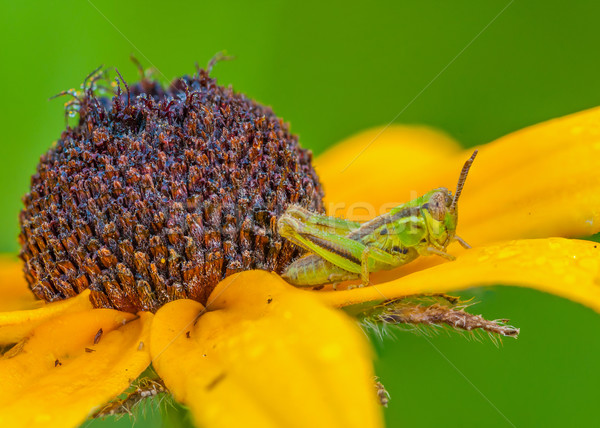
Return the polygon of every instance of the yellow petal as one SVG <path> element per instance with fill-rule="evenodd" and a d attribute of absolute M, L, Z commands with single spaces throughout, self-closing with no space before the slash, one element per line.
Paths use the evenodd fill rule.
<path fill-rule="evenodd" d="M 600 312 L 600 244 L 588 241 L 558 238 L 521 240 L 485 247 L 480 247 L 466 251 L 455 261 L 449 262 L 396 279 L 385 283 L 347 291 L 309 292 L 317 295 L 329 305 L 341 307 L 368 301 L 396 298 L 414 294 L 456 291 L 476 286 L 497 285 L 509 285 L 529 287 L 564 297 L 588 306 Z"/>
<path fill-rule="evenodd" d="M 15 343 L 32 332 L 31 331 L 39 325 L 48 320 L 62 314 L 78 312 L 91 309 L 92 305 L 89 301 L 89 289 L 72 298 L 57 302 L 44 305 L 40 308 L 27 310 L 7 312 L 0 312 L 0 345 Z"/>
<path fill-rule="evenodd" d="M 325 306 L 307 294 L 292 287 L 273 274 L 261 271 L 251 271 L 228 277 L 212 292 L 208 311 L 204 314 L 202 305 L 189 299 L 169 303 L 157 312 L 151 332 L 151 352 L 155 368 L 177 400 L 188 405 L 200 426 L 236 427 L 243 426 L 278 427 L 367 427 L 382 426 L 381 417 L 375 398 L 370 354 L 365 338 L 354 323 L 342 313 Z"/>
<path fill-rule="evenodd" d="M 411 196 L 407 190 L 413 176 L 425 174 L 424 168 L 432 162 L 440 162 L 461 151 L 460 146 L 448 136 L 426 127 L 414 127 L 393 125 L 386 128 L 378 128 L 363 132 L 340 143 L 319 156 L 315 161 L 315 167 L 324 186 L 326 207 L 330 215 L 346 215 L 348 210 L 354 219 L 364 220 L 370 216 L 379 215 L 380 206 L 363 206 L 362 202 L 369 201 L 364 197 L 385 188 L 385 203 L 398 203 L 407 199 Z M 405 182 L 405 186 L 397 192 L 391 191 L 390 184 L 396 181 Z M 370 212 L 374 207 L 378 210 Z"/>
<path fill-rule="evenodd" d="M 13 257 L 5 256 L 0 256 L 0 296 L 3 296 L 0 300 L 0 312 L 27 309 L 31 309 L 41 305 L 41 301 L 37 300 L 35 296 L 30 290 L 24 278 L 22 267 L 22 262 Z"/>
<path fill-rule="evenodd" d="M 600 108 L 595 108 L 530 127 L 479 147 L 480 152 L 472 168 L 459 204 L 459 216 L 458 234 L 473 245 L 477 245 L 517 238 L 530 238 L 550 236 L 587 236 L 600 231 L 600 120 Z M 367 205 L 375 215 L 391 202 L 404 201 L 434 188 L 443 186 L 454 189 L 462 164 L 473 150 L 466 150 L 457 154 L 431 158 L 429 162 L 418 158 L 419 171 L 406 175 L 405 165 L 412 162 L 409 156 L 405 156 L 399 144 L 397 151 L 390 146 L 386 157 L 398 160 L 397 168 L 390 168 L 389 177 L 383 181 L 378 171 L 384 166 L 375 159 L 363 165 L 363 172 L 347 177 L 343 184 L 348 190 L 329 194 L 330 204 Z M 324 186 L 329 189 L 329 181 L 335 182 L 334 178 L 325 175 Z M 347 217 L 356 218 L 356 213 L 348 212 Z M 367 145 L 369 139 L 363 138 L 363 146 Z M 361 157 L 367 156 L 368 148 Z M 457 246 L 452 251 L 460 251 Z M 343 145 L 338 150 L 345 150 Z"/>
<path fill-rule="evenodd" d="M 600 107 L 540 124 L 509 135 L 483 147 L 478 164 L 467 184 L 466 196 L 460 203 L 460 234 L 475 245 L 514 238 L 530 238 L 552 236 L 587 236 L 600 231 L 600 132 Z"/>
<path fill-rule="evenodd" d="M 6 353 L 0 361 L 0 377 L 2 384 L 0 391 L 0 426 L 30 426 L 59 427 L 76 426 L 85 420 L 88 415 L 123 391 L 151 363 L 147 349 L 149 325 L 153 315 L 143 312 L 138 319 L 132 314 L 106 309 L 95 309 L 77 313 L 61 315 L 37 327 L 28 338 Z M 94 344 L 100 328 L 103 332 Z M 140 342 L 145 342 L 147 347 L 140 347 Z"/>

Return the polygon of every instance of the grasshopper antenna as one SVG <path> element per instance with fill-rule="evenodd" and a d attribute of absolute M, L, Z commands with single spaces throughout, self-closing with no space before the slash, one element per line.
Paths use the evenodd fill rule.
<path fill-rule="evenodd" d="M 470 168 L 479 150 L 475 150 L 469 159 L 465 163 L 462 169 L 457 186 L 457 188 L 450 207 L 450 211 L 456 210 L 457 202 L 460 196 Z"/>

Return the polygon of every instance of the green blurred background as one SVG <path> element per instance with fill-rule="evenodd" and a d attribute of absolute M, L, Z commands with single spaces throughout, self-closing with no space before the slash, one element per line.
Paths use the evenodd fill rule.
<path fill-rule="evenodd" d="M 217 65 L 213 73 L 220 81 L 272 107 L 299 134 L 302 144 L 318 154 L 339 140 L 365 128 L 387 124 L 402 110 L 395 123 L 428 124 L 446 131 L 467 146 L 487 142 L 522 127 L 600 104 L 598 1 L 434 1 L 304 2 L 104 1 L 20 2 L 3 0 L 0 20 L 1 106 L 0 174 L 2 189 L 0 251 L 16 252 L 20 202 L 39 157 L 64 129 L 63 100 L 48 101 L 49 96 L 78 85 L 86 74 L 99 65 L 117 66 L 127 80 L 134 81 L 138 74 L 128 55 L 135 54 L 145 66 L 155 66 L 167 78 L 193 72 L 196 60 L 203 66 L 217 51 L 226 50 L 238 59 Z M 519 340 L 505 340 L 502 346 L 465 339 L 456 334 L 429 337 L 399 332 L 395 340 L 374 341 L 377 353 L 376 370 L 393 398 L 385 414 L 389 426 L 478 426 L 501 427 L 596 425 L 600 369 L 598 365 L 600 316 L 579 305 L 531 290 L 496 287 L 463 293 L 482 302 L 472 310 L 492 318 L 506 317 L 523 330 Z M 137 418 L 137 426 L 159 426 L 162 420 L 153 412 Z M 129 419 L 94 422 L 90 426 L 130 425 Z"/>

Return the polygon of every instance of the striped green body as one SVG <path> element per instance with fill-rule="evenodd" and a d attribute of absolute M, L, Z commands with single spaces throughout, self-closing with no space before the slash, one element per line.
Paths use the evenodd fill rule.
<path fill-rule="evenodd" d="M 453 260 L 452 256 L 446 253 L 446 248 L 452 241 L 459 241 L 463 246 L 469 247 L 464 241 L 455 235 L 457 223 L 457 208 L 456 204 L 470 166 L 477 152 L 465 163 L 454 198 L 447 188 L 437 188 L 411 201 L 396 207 L 388 213 L 364 223 L 359 223 L 313 213 L 299 206 L 290 206 L 278 220 L 278 232 L 284 237 L 307 250 L 309 254 L 291 263 L 283 273 L 283 277 L 292 284 L 298 286 L 315 286 L 361 278 L 363 285 L 369 284 L 369 274 L 373 272 L 392 269 L 405 264 L 422 255 L 434 254 Z"/>

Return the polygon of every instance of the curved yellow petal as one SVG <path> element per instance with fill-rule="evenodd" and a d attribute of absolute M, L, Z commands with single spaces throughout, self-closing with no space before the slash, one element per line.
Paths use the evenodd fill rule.
<path fill-rule="evenodd" d="M 24 278 L 22 267 L 22 262 L 14 257 L 6 256 L 0 256 L 0 296 L 3 296 L 0 300 L 0 312 L 27 309 L 31 309 L 38 307 L 42 304 L 30 290 Z"/>
<path fill-rule="evenodd" d="M 550 236 L 587 236 L 600 231 L 600 121 L 600 107 L 539 124 L 511 134 L 479 148 L 480 152 L 472 168 L 459 204 L 459 217 L 458 234 L 473 245 L 477 245 L 517 238 L 532 238 Z M 382 180 L 379 174 L 371 175 L 369 171 L 378 171 L 382 166 L 375 159 L 363 165 L 363 173 L 345 179 L 347 191 L 329 195 L 331 204 L 359 204 L 370 206 L 372 213 L 379 214 L 382 206 L 389 206 L 390 202 L 405 201 L 434 188 L 443 186 L 454 189 L 462 164 L 470 156 L 471 150 L 434 158 L 417 160 L 420 170 L 407 176 L 404 165 L 411 162 L 410 157 L 403 157 L 402 148 L 396 150 L 389 149 L 388 157 L 400 160 L 387 179 Z M 357 217 L 356 212 L 337 211 L 351 219 Z M 334 179 L 326 175 L 325 186 Z M 337 148 L 344 151 L 344 145 Z M 369 142 L 363 139 L 364 146 Z M 368 148 L 361 157 L 368 153 Z"/>
<path fill-rule="evenodd" d="M 315 159 L 315 166 L 325 190 L 325 202 L 329 215 L 338 215 L 350 211 L 351 216 L 358 219 L 380 214 L 378 205 L 377 211 L 371 212 L 372 207 L 361 205 L 372 192 L 383 192 L 385 203 L 396 203 L 406 200 L 410 195 L 400 188 L 398 192 L 390 192 L 390 184 L 397 181 L 404 182 L 407 189 L 413 177 L 428 173 L 424 169 L 432 162 L 439 162 L 461 151 L 460 146 L 447 135 L 426 127 L 392 125 L 386 128 L 378 128 L 366 131 L 349 138 L 330 149 Z"/>
<path fill-rule="evenodd" d="M 342 313 L 327 307 L 310 296 L 289 285 L 275 275 L 262 271 L 250 271 L 229 277 L 220 283 L 211 295 L 207 312 L 199 303 L 189 300 L 170 302 L 157 312 L 151 332 L 151 352 L 155 368 L 177 400 L 188 405 L 200 426 L 236 427 L 243 426 L 280 427 L 381 427 L 381 416 L 375 400 L 370 352 L 365 338 L 353 322 Z"/>
<path fill-rule="evenodd" d="M 588 241 L 558 238 L 521 240 L 468 250 L 452 262 L 448 262 L 381 284 L 344 291 L 311 292 L 316 294 L 329 305 L 340 307 L 370 301 L 396 298 L 414 294 L 456 291 L 476 286 L 497 285 L 509 285 L 529 287 L 573 300 L 600 312 L 600 244 Z"/>
<path fill-rule="evenodd" d="M 92 308 L 89 298 L 89 290 L 87 290 L 74 297 L 61 301 L 47 304 L 37 309 L 7 312 L 0 312 L 0 345 L 15 343 L 30 334 L 32 330 L 41 324 L 61 314 L 81 312 Z"/>
<path fill-rule="evenodd" d="M 481 158 L 468 181 L 464 199 L 460 203 L 460 234 L 476 245 L 484 243 L 516 238 L 532 238 L 550 236 L 587 236 L 600 231 L 600 130 L 600 107 L 540 124 L 509 135 L 481 148 Z"/>
<path fill-rule="evenodd" d="M 153 314 L 143 313 L 138 317 L 132 314 L 106 309 L 95 309 L 72 314 L 63 314 L 37 327 L 28 338 L 6 353 L 0 360 L 0 377 L 2 384 L 0 391 L 0 426 L 18 427 L 22 426 L 65 427 L 78 425 L 102 405 L 122 392 L 151 363 L 147 348 L 149 327 Z"/>

